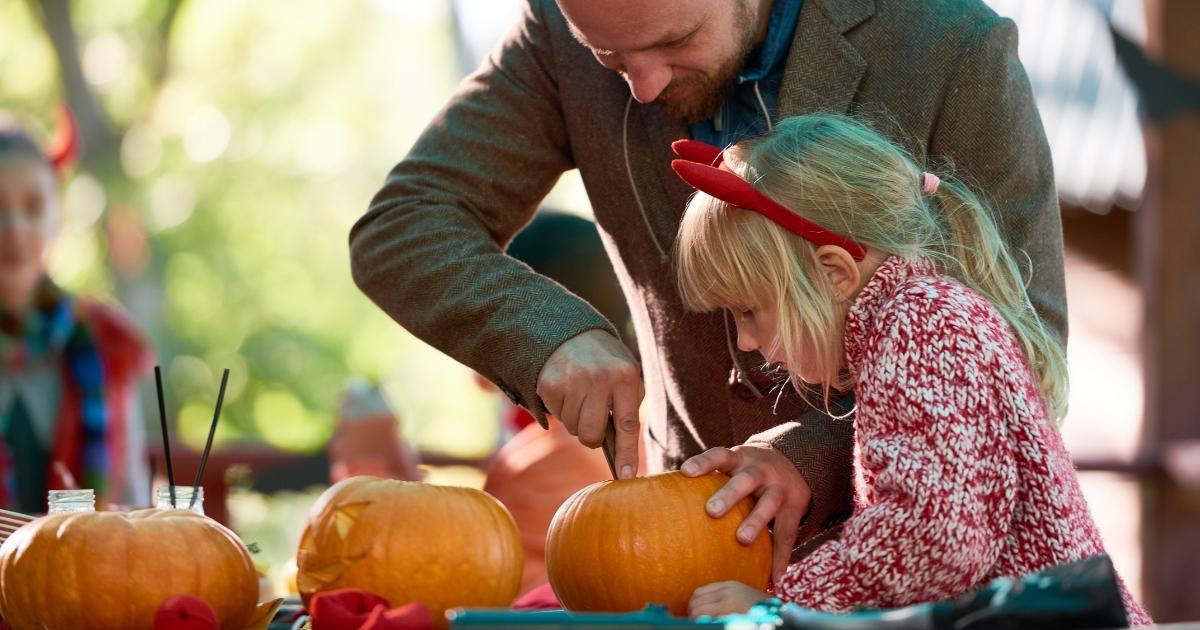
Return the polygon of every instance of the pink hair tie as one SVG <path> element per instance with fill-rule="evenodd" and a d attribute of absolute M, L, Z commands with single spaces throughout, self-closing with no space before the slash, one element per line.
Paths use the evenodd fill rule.
<path fill-rule="evenodd" d="M 933 196 L 937 191 L 941 182 L 940 178 L 935 174 L 928 172 L 923 172 L 923 184 L 922 191 L 925 196 Z"/>

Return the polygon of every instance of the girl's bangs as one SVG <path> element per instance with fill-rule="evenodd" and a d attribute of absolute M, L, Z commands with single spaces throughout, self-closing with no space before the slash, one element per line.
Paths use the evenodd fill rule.
<path fill-rule="evenodd" d="M 770 285 L 774 274 L 770 266 L 780 264 L 780 258 L 769 255 L 768 245 L 777 245 L 768 220 L 753 212 L 734 207 L 703 193 L 697 193 L 690 202 L 683 218 L 676 245 L 678 266 L 677 275 L 681 296 L 686 306 L 694 311 L 707 312 L 725 308 L 749 308 L 771 302 L 778 291 Z"/>

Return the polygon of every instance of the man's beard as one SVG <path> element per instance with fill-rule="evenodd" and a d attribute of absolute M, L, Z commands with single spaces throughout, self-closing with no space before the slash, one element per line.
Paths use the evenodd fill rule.
<path fill-rule="evenodd" d="M 668 115 L 690 125 L 713 116 L 729 94 L 754 45 L 758 22 L 746 0 L 739 0 L 736 30 L 743 36 L 735 53 L 726 60 L 711 77 L 699 73 L 673 79 L 656 100 Z M 696 95 L 680 100 L 672 100 L 676 95 L 694 91 Z"/>

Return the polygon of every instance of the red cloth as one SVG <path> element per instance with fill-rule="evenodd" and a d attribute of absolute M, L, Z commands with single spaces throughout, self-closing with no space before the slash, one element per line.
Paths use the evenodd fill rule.
<path fill-rule="evenodd" d="M 517 406 L 512 406 L 507 414 L 505 420 L 511 430 L 515 431 L 519 431 L 527 426 L 536 423 L 536 420 L 532 414 L 523 407 Z"/>
<path fill-rule="evenodd" d="M 415 602 L 396 608 L 390 608 L 386 598 L 358 589 L 341 589 L 320 593 L 312 597 L 310 607 L 313 630 L 433 630 L 433 620 L 431 614 L 423 604 Z"/>
<path fill-rule="evenodd" d="M 220 630 L 214 611 L 205 601 L 197 597 L 189 595 L 182 595 L 168 598 L 159 608 L 154 617 L 154 630 Z"/>
<path fill-rule="evenodd" d="M 531 589 L 517 599 L 512 606 L 512 610 L 517 611 L 558 610 L 563 608 L 549 583 L 544 583 Z"/>

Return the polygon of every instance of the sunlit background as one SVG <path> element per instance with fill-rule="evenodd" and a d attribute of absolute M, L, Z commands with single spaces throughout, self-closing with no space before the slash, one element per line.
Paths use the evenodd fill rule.
<path fill-rule="evenodd" d="M 92 94 L 111 127 L 114 145 L 96 169 L 78 169 L 64 187 L 64 222 L 51 254 L 51 274 L 67 289 L 118 299 L 153 342 L 165 372 L 168 410 L 178 439 L 199 451 L 207 435 L 222 367 L 232 370 L 213 452 L 238 444 L 307 455 L 321 451 L 331 434 L 340 393 L 352 375 L 379 382 L 402 418 L 404 434 L 419 449 L 469 461 L 485 459 L 500 442 L 499 399 L 475 385 L 471 371 L 411 337 L 359 292 L 349 276 L 347 233 L 379 186 L 463 76 L 464 58 L 450 4 L 430 1 L 300 2 L 99 0 L 57 3 L 70 8 L 84 90 Z M 53 106 L 64 99 L 64 75 L 41 15 L 28 2 L 0 0 L 0 107 L 15 115 L 44 140 L 53 133 Z M 257 559 L 275 573 L 293 553 L 302 521 L 320 487 L 264 494 L 234 487 L 229 504 L 235 529 L 262 549 Z M 559 208 L 590 215 L 578 176 L 572 176 L 548 200 Z M 450 466 L 431 469 L 431 479 L 481 486 L 482 474 L 472 467 Z M 153 386 L 142 385 L 147 420 L 154 420 Z M 498 2 L 497 18 L 511 23 L 516 6 Z M 477 32 L 493 33 L 494 23 L 474 22 Z"/>
<path fill-rule="evenodd" d="M 411 337 L 364 297 L 350 279 L 346 236 L 391 167 L 399 160 L 456 85 L 517 17 L 517 3 L 497 0 L 240 1 L 56 0 L 39 6 L 70 7 L 69 24 L 25 1 L 0 0 L 0 108 L 16 114 L 44 139 L 53 132 L 53 107 L 70 91 L 73 105 L 86 93 L 109 127 L 109 138 L 66 183 L 64 224 L 51 254 L 52 275 L 67 288 L 119 300 L 154 343 L 167 376 L 168 405 L 179 441 L 199 450 L 208 430 L 222 367 L 232 372 L 215 448 L 268 452 L 303 463 L 327 444 L 341 390 L 353 375 L 379 381 L 402 417 L 405 436 L 422 451 L 466 464 L 486 458 L 500 444 L 496 396 L 477 387 L 470 371 Z M 1147 37 L 1142 1 L 992 0 L 989 4 L 1021 26 L 1021 57 L 1030 73 L 1053 148 L 1067 231 L 1073 397 L 1064 435 L 1085 469 L 1081 478 L 1116 563 L 1136 593 L 1140 588 L 1141 562 L 1137 478 L 1121 470 L 1138 455 L 1143 405 L 1140 341 L 1141 295 L 1130 263 L 1130 217 L 1142 202 L 1147 170 L 1136 95 L 1116 63 L 1107 24 L 1139 43 Z M 256 490 L 254 476 L 234 466 L 229 506 L 235 530 L 262 549 L 256 560 L 275 573 L 292 554 L 304 516 L 320 485 Z M 571 173 L 556 187 L 549 204 L 585 216 L 591 215 L 577 175 Z M 432 480 L 479 485 L 481 473 L 468 465 L 431 468 Z M 78 44 L 73 69 L 61 62 L 53 42 L 65 25 Z M 155 418 L 151 385 L 144 392 L 148 419 Z"/>

